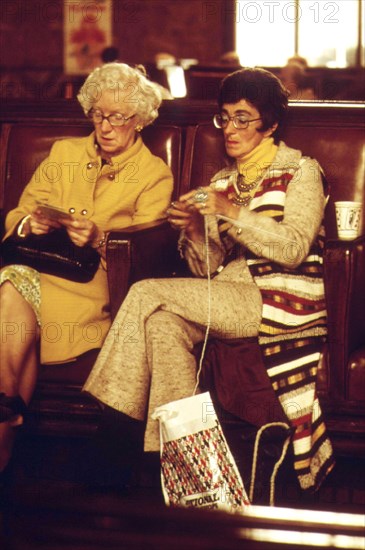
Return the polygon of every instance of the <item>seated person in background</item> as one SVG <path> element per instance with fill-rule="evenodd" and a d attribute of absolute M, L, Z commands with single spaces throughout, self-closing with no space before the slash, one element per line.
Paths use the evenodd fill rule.
<path fill-rule="evenodd" d="M 317 98 L 313 85 L 309 80 L 306 74 L 306 68 L 305 61 L 300 61 L 305 58 L 298 58 L 294 57 L 289 59 L 287 65 L 282 68 L 280 72 L 279 77 L 283 84 L 288 90 L 290 93 L 289 99 L 293 100 L 313 100 Z"/>
<path fill-rule="evenodd" d="M 299 66 L 300 64 L 305 71 L 308 67 L 308 63 L 305 57 L 296 54 L 289 58 L 288 58 L 287 62 L 288 64 L 293 63 L 297 63 Z"/>
<path fill-rule="evenodd" d="M 42 215 L 37 206 L 38 201 L 62 208 L 75 215 L 73 219 L 62 222 L 72 242 L 78 246 L 90 245 L 97 249 L 102 258 L 98 271 L 90 282 L 81 284 L 58 277 L 42 274 L 27 266 L 9 265 L 0 271 L 1 294 L 1 321 L 3 330 L 9 323 L 23 328 L 2 342 L 0 368 L 0 472 L 4 469 L 10 457 L 15 433 L 13 427 L 22 422 L 22 416 L 31 398 L 37 380 L 38 352 L 39 340 L 41 363 L 66 362 L 92 348 L 100 348 L 110 327 L 109 301 L 105 255 L 106 233 L 116 229 L 164 218 L 170 201 L 173 185 L 172 173 L 167 165 L 144 145 L 140 131 L 156 119 L 161 101 L 159 87 L 147 79 L 144 73 L 123 63 L 110 63 L 94 70 L 87 78 L 78 95 L 78 99 L 87 117 L 93 122 L 94 130 L 88 137 L 61 140 L 54 144 L 47 159 L 38 168 L 22 194 L 19 204 L 6 218 L 6 236 L 16 233 L 22 238 L 30 234 L 41 235 L 52 231 L 61 225 Z M 43 337 L 42 327 L 57 326 L 57 338 Z M 88 327 L 93 327 L 94 335 L 92 339 L 84 337 Z M 51 167 L 61 167 L 57 172 Z"/>
<path fill-rule="evenodd" d="M 220 56 L 219 60 L 220 64 L 224 65 L 228 67 L 232 67 L 235 68 L 240 67 L 241 63 L 240 62 L 240 58 L 237 52 L 235 51 L 227 51 Z"/>
<path fill-rule="evenodd" d="M 294 435 L 293 440 L 297 472 L 303 489 L 315 489 L 332 467 L 332 452 L 315 394 L 315 376 L 326 331 L 326 311 L 322 273 L 323 219 L 326 195 L 318 163 L 278 140 L 287 109 L 287 91 L 273 74 L 261 69 L 241 69 L 227 76 L 222 82 L 218 100 L 219 112 L 214 118 L 215 127 L 222 129 L 227 154 L 232 158 L 232 165 L 216 174 L 210 185 L 187 193 L 171 205 L 168 212 L 170 223 L 181 232 L 180 245 L 194 278 L 144 280 L 132 285 L 83 389 L 107 405 L 104 412 L 120 424 L 120 434 L 112 439 L 120 441 L 120 453 L 128 444 L 122 429 L 128 415 L 137 424 L 145 421 L 144 446 L 145 451 L 158 451 L 160 443 L 158 422 L 150 417 L 157 406 L 192 395 L 197 381 L 197 367 L 193 349 L 196 344 L 204 341 L 208 325 L 211 335 L 223 339 L 258 337 L 266 368 Z M 211 282 L 209 286 L 207 257 L 209 253 Z M 135 327 L 133 338 L 127 338 L 131 327 Z M 294 412 L 291 407 L 294 402 L 300 405 Z"/>

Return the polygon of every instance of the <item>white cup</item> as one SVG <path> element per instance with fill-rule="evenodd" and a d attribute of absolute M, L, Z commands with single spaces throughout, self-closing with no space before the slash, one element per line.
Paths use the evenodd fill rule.
<path fill-rule="evenodd" d="M 352 240 L 356 238 L 360 235 L 361 222 L 362 204 L 361 202 L 349 201 L 339 201 L 335 203 L 336 217 L 338 236 L 340 240 Z"/>

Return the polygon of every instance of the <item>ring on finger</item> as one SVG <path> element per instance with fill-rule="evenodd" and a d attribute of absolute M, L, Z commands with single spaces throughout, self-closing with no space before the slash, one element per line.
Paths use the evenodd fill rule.
<path fill-rule="evenodd" d="M 208 198 L 208 193 L 201 187 L 197 189 L 197 190 L 193 197 L 194 202 L 198 203 L 202 203 L 205 204 L 205 203 Z"/>

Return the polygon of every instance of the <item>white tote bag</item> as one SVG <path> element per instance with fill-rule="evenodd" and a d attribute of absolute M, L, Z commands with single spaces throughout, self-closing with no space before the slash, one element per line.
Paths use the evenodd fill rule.
<path fill-rule="evenodd" d="M 241 514 L 249 504 L 249 500 L 236 464 L 229 448 L 213 406 L 209 392 L 207 392 L 166 404 L 155 409 L 152 418 L 160 421 L 161 451 L 161 480 L 164 497 L 167 505 L 191 507 L 209 509 L 220 509 Z"/>

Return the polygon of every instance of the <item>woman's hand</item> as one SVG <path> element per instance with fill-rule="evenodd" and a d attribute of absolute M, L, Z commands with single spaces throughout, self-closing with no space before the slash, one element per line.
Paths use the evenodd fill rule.
<path fill-rule="evenodd" d="M 99 241 L 102 238 L 101 233 L 98 228 L 94 222 L 90 220 L 86 219 L 74 219 L 72 220 L 62 220 L 62 224 L 66 229 L 69 236 L 72 242 L 77 246 L 81 247 L 91 243 L 95 242 L 100 235 Z"/>
<path fill-rule="evenodd" d="M 25 230 L 26 234 L 32 233 L 36 235 L 41 235 L 46 234 L 53 230 L 61 227 L 60 223 L 54 220 L 47 218 L 40 210 L 36 208 L 31 214 L 27 222 Z"/>
<path fill-rule="evenodd" d="M 53 230 L 64 226 L 72 242 L 77 246 L 81 247 L 96 241 L 100 241 L 104 233 L 100 231 L 93 221 L 86 219 L 63 219 L 58 221 L 48 218 L 36 208 L 32 213 L 27 222 L 26 234 L 32 233 L 39 235 L 46 234 Z"/>
<path fill-rule="evenodd" d="M 223 193 L 215 190 L 208 186 L 205 186 L 191 191 L 181 196 L 179 200 L 187 203 L 196 211 L 203 215 L 221 215 L 235 219 L 237 219 L 239 210 Z M 198 193 L 199 202 L 197 202 L 195 198 Z"/>
<path fill-rule="evenodd" d="M 176 229 L 185 231 L 188 237 L 192 239 L 200 237 L 203 232 L 203 219 L 199 212 L 194 208 L 192 204 L 187 201 L 182 201 L 180 200 L 172 202 L 167 212 L 169 223 Z"/>

